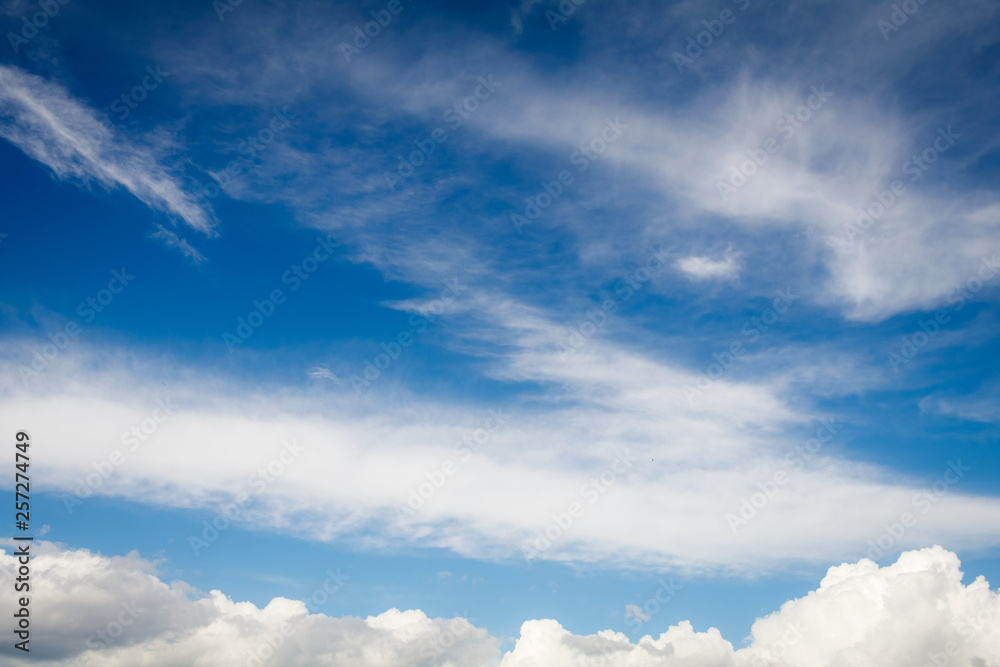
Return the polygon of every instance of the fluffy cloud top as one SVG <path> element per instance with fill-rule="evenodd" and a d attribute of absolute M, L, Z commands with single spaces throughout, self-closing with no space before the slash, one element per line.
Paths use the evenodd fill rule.
<path fill-rule="evenodd" d="M 31 661 L 25 661 L 6 641 L 1 650 L 3 664 L 100 665 L 107 667 L 133 667 L 137 665 L 199 665 L 204 667 L 241 664 L 358 665 L 378 666 L 447 664 L 472 665 L 492 661 L 498 652 L 497 640 L 462 619 L 431 619 L 421 612 L 392 610 L 364 619 L 351 617 L 337 618 L 308 613 L 305 602 L 277 598 L 262 609 L 245 602 L 235 602 L 216 590 L 204 596 L 182 582 L 165 583 L 154 575 L 154 565 L 133 554 L 120 558 L 103 557 L 84 550 L 67 550 L 42 542 L 33 545 L 38 553 L 32 562 L 32 614 Z M 3 554 L 0 576 L 8 587 L 15 570 L 15 557 Z M 12 618 L 14 600 L 4 595 L 3 617 Z"/>
<path fill-rule="evenodd" d="M 713 628 L 698 634 L 687 621 L 671 627 L 656 640 L 647 635 L 633 646 L 623 634 L 607 631 L 586 637 L 574 636 L 549 619 L 524 623 L 517 647 L 503 659 L 502 667 L 540 667 L 544 665 L 592 665 L 628 667 L 730 667 L 770 666 L 825 667 L 841 666 L 892 667 L 932 665 L 996 665 L 1000 659 L 1000 599 L 982 576 L 964 587 L 958 557 L 939 547 L 904 553 L 895 564 L 881 568 L 868 559 L 831 568 L 817 589 L 806 596 L 783 604 L 779 610 L 755 622 L 748 647 L 736 650 Z"/>
<path fill-rule="evenodd" d="M 527 620 L 513 649 L 501 656 L 499 639 L 461 619 L 429 618 L 419 610 L 390 610 L 364 619 L 310 614 L 303 602 L 277 598 L 263 608 L 232 600 L 217 590 L 203 596 L 182 582 L 164 583 L 155 574 L 155 565 L 135 555 L 108 557 L 39 541 L 32 565 L 32 665 L 82 665 L 167 667 L 182 664 L 203 667 L 276 664 L 304 666 L 351 665 L 370 667 L 454 666 L 547 667 L 751 667 L 762 665 L 806 667 L 917 667 L 927 664 L 985 667 L 1000 664 L 1000 597 L 982 576 L 963 586 L 959 558 L 939 546 L 904 553 L 896 563 L 882 568 L 868 560 L 832 567 L 817 589 L 755 622 L 748 647 L 736 649 L 713 628 L 699 633 L 686 621 L 670 627 L 656 638 L 646 635 L 633 645 L 625 635 L 609 630 L 586 636 L 573 635 L 553 619 Z M 8 586 L 16 567 L 15 557 L 0 551 L 0 576 Z M 6 642 L 0 649 L 5 664 L 15 666 L 30 664 Z M 5 595 L 1 615 L 11 619 L 13 600 Z"/>

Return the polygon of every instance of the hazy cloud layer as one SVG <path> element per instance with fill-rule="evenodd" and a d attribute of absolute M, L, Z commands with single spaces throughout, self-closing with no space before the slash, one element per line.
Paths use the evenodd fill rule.
<path fill-rule="evenodd" d="M 808 415 L 784 402 L 779 384 L 721 378 L 686 401 L 683 387 L 698 387 L 698 377 L 594 339 L 572 355 L 559 352 L 557 331 L 534 314 L 520 312 L 515 330 L 526 345 L 493 371 L 508 378 L 559 385 L 569 404 L 540 411 L 527 400 L 468 408 L 411 397 L 400 404 L 401 388 L 387 382 L 359 396 L 344 382 L 319 393 L 272 386 L 248 392 L 220 375 L 120 352 L 116 357 L 67 354 L 25 382 L 15 379 L 29 367 L 11 360 L 5 362 L 0 417 L 34 424 L 33 438 L 46 442 L 50 452 L 36 467 L 70 513 L 92 493 L 169 506 L 202 508 L 208 521 L 243 492 L 253 495 L 235 520 L 282 533 L 294 525 L 303 537 L 442 547 L 476 558 L 532 558 L 604 563 L 610 566 L 750 571 L 772 570 L 793 561 L 821 563 L 835 554 L 846 560 L 864 554 L 907 512 L 914 521 L 882 545 L 886 554 L 930 543 L 983 548 L 996 545 L 1000 500 L 971 494 L 963 488 L 972 468 L 958 460 L 940 460 L 940 472 L 927 480 L 890 480 L 889 472 L 834 456 L 841 424 L 835 415 Z M 204 526 L 200 522 L 181 538 L 197 553 Z M 170 392 L 141 378 L 169 378 Z M 255 473 L 263 466 L 274 467 L 265 484 Z M 16 347 L 25 363 L 30 363 L 30 347 Z M 188 464 L 195 455 L 200 463 L 195 475 Z M 657 525 L 657 531 L 635 530 L 637 525 Z M 108 464 L 116 450 L 124 460 Z"/>

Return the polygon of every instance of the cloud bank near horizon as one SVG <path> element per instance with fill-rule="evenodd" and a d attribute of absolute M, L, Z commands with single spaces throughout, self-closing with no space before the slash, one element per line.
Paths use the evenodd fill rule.
<path fill-rule="evenodd" d="M 502 640 L 464 618 L 428 618 L 422 611 L 391 609 L 377 616 L 335 618 L 311 612 L 307 602 L 276 598 L 263 608 L 232 600 L 219 590 L 205 594 L 180 581 L 162 582 L 155 564 L 134 553 L 111 557 L 40 541 L 34 544 L 33 657 L 27 661 L 5 644 L 0 651 L 10 665 L 84 665 L 166 667 L 179 664 L 226 667 L 236 664 L 294 664 L 309 667 L 336 664 L 361 664 L 371 667 L 487 666 L 492 667 L 682 667 L 833 667 L 846 664 L 874 667 L 903 667 L 927 664 L 995 665 L 1000 658 L 1000 596 L 982 576 L 965 585 L 957 556 L 939 546 L 903 553 L 895 563 L 882 567 L 867 559 L 832 567 L 814 591 L 755 621 L 746 647 L 736 648 L 713 627 L 697 632 L 687 620 L 632 642 L 623 634 L 609 630 L 586 636 L 572 634 L 553 619 L 526 620 L 510 651 L 501 652 Z M 10 539 L 0 553 L 0 579 L 11 582 L 17 565 Z M 351 582 L 335 573 L 316 590 L 335 592 Z M 7 618 L 14 605 L 5 595 L 0 610 Z"/>

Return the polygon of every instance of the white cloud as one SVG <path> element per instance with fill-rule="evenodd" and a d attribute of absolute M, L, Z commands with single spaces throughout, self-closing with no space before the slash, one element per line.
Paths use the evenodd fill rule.
<path fill-rule="evenodd" d="M 959 558 L 938 546 L 904 553 L 895 564 L 881 567 L 867 560 L 831 567 L 817 589 L 753 623 L 748 645 L 738 650 L 714 628 L 697 633 L 689 621 L 680 622 L 655 637 L 647 635 L 634 644 L 623 634 L 609 629 L 587 637 L 569 633 L 555 619 L 526 620 L 512 650 L 501 656 L 499 639 L 463 619 L 428 618 L 422 611 L 392 609 L 376 616 L 334 618 L 309 611 L 303 602 L 276 597 L 265 608 L 234 601 L 218 590 L 204 596 L 180 580 L 167 584 L 156 575 L 156 566 L 134 554 L 113 558 L 36 541 L 32 572 L 32 660 L 26 659 L 5 642 L 0 648 L 7 665 L 80 665 L 168 667 L 181 664 L 217 667 L 252 663 L 253 657 L 305 667 L 338 664 L 371 667 L 457 666 L 522 667 L 835 667 L 839 666 L 896 667 L 938 664 L 985 666 L 1000 664 L 1000 597 L 982 576 L 963 586 Z M 0 579 L 9 584 L 16 565 L 9 539 L 0 553 Z M 12 595 L 0 598 L 0 615 L 11 619 L 15 605 Z"/>
<path fill-rule="evenodd" d="M 730 255 L 720 260 L 715 260 L 709 257 L 699 256 L 691 256 L 677 260 L 676 266 L 691 278 L 697 280 L 703 280 L 715 278 L 724 278 L 731 279 L 737 277 L 739 270 L 739 265 L 735 256 Z"/>
<path fill-rule="evenodd" d="M 67 498 L 91 493 L 162 505 L 199 508 L 207 518 L 249 485 L 249 475 L 279 455 L 286 440 L 294 439 L 304 451 L 248 506 L 239 520 L 283 535 L 292 525 L 304 539 L 446 548 L 470 558 L 523 557 L 543 547 L 537 558 L 625 567 L 670 567 L 744 572 L 779 569 L 792 562 L 858 557 L 906 510 L 918 514 L 918 522 L 887 547 L 887 554 L 935 541 L 957 547 L 989 548 L 998 540 L 991 527 L 1000 521 L 1000 499 L 967 494 L 960 477 L 920 513 L 911 499 L 935 479 L 894 480 L 877 467 L 834 458 L 835 444 L 794 468 L 785 459 L 803 445 L 804 436 L 791 437 L 815 417 L 785 404 L 781 384 L 720 378 L 692 406 L 680 388 L 697 380 L 694 374 L 594 338 L 574 354 L 562 356 L 557 349 L 567 333 L 521 305 L 492 301 L 508 333 L 509 356 L 488 370 L 499 379 L 557 387 L 561 400 L 546 404 L 531 400 L 476 407 L 420 399 L 394 384 L 390 374 L 359 398 L 346 381 L 322 391 L 263 386 L 250 390 L 209 371 L 86 348 L 65 352 L 26 386 L 19 380 L 18 359 L 31 363 L 30 346 L 6 345 L 12 356 L 0 365 L 0 418 L 33 424 L 33 436 L 48 443 L 53 455 L 38 465 L 48 487 Z M 787 472 L 788 481 L 746 525 L 732 526 L 744 503 L 778 472 Z M 585 514 L 548 544 L 541 537 L 573 502 L 582 505 Z M 175 411 L 160 425 L 149 419 L 167 381 Z M 136 447 L 122 434 L 145 422 L 153 431 Z M 116 449 L 126 458 L 110 475 L 93 477 Z M 441 488 L 426 492 L 429 477 L 437 479 L 446 461 L 456 467 Z M 501 410 L 505 424 L 486 432 L 488 409 Z M 202 525 L 196 521 L 179 540 L 201 535 Z M 411 504 L 416 511 L 400 522 L 399 509 Z M 657 531 L 634 531 L 634 524 L 657 525 Z M 193 476 L 188 462 L 196 454 L 201 464 Z M 620 448 L 628 448 L 624 470 Z"/>
<path fill-rule="evenodd" d="M 187 240 L 180 238 L 177 233 L 171 230 L 167 229 L 161 225 L 157 225 L 157 231 L 150 234 L 151 238 L 162 241 L 169 247 L 176 249 L 195 263 L 199 264 L 205 261 L 205 257 L 198 251 L 189 244 Z"/>
<path fill-rule="evenodd" d="M 340 384 L 342 380 L 327 367 L 319 366 L 308 369 L 306 372 L 308 377 L 318 380 L 323 379 L 331 380 L 336 384 Z"/>
<path fill-rule="evenodd" d="M 441 111 L 471 92 L 477 74 L 493 72 L 504 85 L 462 125 L 463 155 L 480 163 L 496 158 L 498 146 L 545 151 L 561 161 L 600 132 L 607 118 L 619 117 L 629 127 L 579 182 L 535 225 L 554 228 L 573 236 L 582 258 L 607 256 L 590 248 L 640 247 L 646 239 L 687 236 L 710 243 L 721 230 L 746 234 L 745 252 L 784 250 L 805 230 L 811 231 L 797 275 L 809 300 L 838 306 L 848 318 L 871 321 L 940 304 L 984 254 L 1000 251 L 996 193 L 971 191 L 950 173 L 965 168 L 954 148 L 915 184 L 900 172 L 904 162 L 935 139 L 950 110 L 941 109 L 941 120 L 906 115 L 904 104 L 858 91 L 856 77 L 886 76 L 922 46 L 958 31 L 974 31 L 967 48 L 984 50 L 994 37 L 974 30 L 992 12 L 990 2 L 959 2 L 953 14 L 919 28 L 911 22 L 898 44 L 886 45 L 874 29 L 882 9 L 853 8 L 839 16 L 837 24 L 816 34 L 817 48 L 760 77 L 747 70 L 681 95 L 684 104 L 650 103 L 647 86 L 614 53 L 623 46 L 622 30 L 660 31 L 678 45 L 686 39 L 679 26 L 697 25 L 702 13 L 690 2 L 667 9 L 649 2 L 626 14 L 595 6 L 576 13 L 591 55 L 553 76 L 539 71 L 535 62 L 512 51 L 506 39 L 450 30 L 437 21 L 425 27 L 443 36 L 416 57 L 407 39 L 390 42 L 349 64 L 327 57 L 329 33 L 348 29 L 334 11 L 303 10 L 292 27 L 263 18 L 238 52 L 206 33 L 191 47 L 172 45 L 162 58 L 174 62 L 199 102 L 315 105 L 317 90 L 341 98 L 345 89 L 392 118 L 441 125 Z M 388 264 L 417 266 L 425 249 L 416 212 L 458 186 L 483 188 L 476 171 L 439 175 L 428 184 L 417 178 L 389 194 L 382 178 L 405 143 L 365 125 L 365 150 L 302 145 L 277 147 L 260 181 L 247 181 L 231 196 L 263 201 L 284 201 L 308 224 L 337 228 L 376 251 L 391 248 L 411 258 Z M 873 192 L 897 178 L 905 178 L 908 189 L 861 239 L 848 243 L 845 230 L 873 200 Z M 780 148 L 734 193 L 722 198 L 718 185 L 770 136 L 780 140 Z M 611 233 L 590 223 L 588 212 L 621 205 L 631 202 Z M 737 62 L 746 56 L 739 40 L 720 40 L 711 48 L 713 60 Z M 221 74 L 240 65 L 264 72 L 251 86 L 230 84 Z M 316 111 L 315 130 L 341 129 L 344 119 L 325 107 Z M 698 275 L 734 270 L 709 257 L 687 264 Z M 522 17 L 538 9 L 534 0 L 511 5 L 513 30 L 523 30 Z M 664 94 L 689 85 L 696 72 L 663 78 Z M 806 123 L 777 125 L 812 99 Z M 521 202 L 528 193 L 496 188 L 496 200 Z M 811 22 L 813 9 L 805 5 L 791 9 L 789 18 Z M 988 107 L 987 91 L 963 90 L 969 99 Z M 955 126 L 962 149 L 972 144 L 971 130 Z M 813 84 L 832 94 L 816 109 Z M 602 86 L 592 86 L 592 72 L 602 71 Z M 774 266 L 745 267 L 767 276 Z M 287 50 L 288 29 L 293 29 L 295 50 Z M 331 179 L 345 196 L 331 196 Z M 819 50 L 830 55 L 821 63 L 813 59 Z M 992 146 L 977 135 L 983 154 Z M 275 190 L 273 182 L 295 185 Z M 433 275 L 432 284 L 450 276 Z"/>
<path fill-rule="evenodd" d="M 919 406 L 922 411 L 952 415 L 969 420 L 988 423 L 1000 421 L 1000 383 L 994 382 L 987 384 L 977 392 L 966 396 L 947 396 L 940 394 L 933 394 L 921 400 Z"/>
<path fill-rule="evenodd" d="M 626 619 L 631 619 L 639 621 L 646 621 L 651 620 L 652 616 L 644 612 L 642 608 L 638 605 L 629 603 L 631 604 L 626 604 L 625 615 Z"/>
<path fill-rule="evenodd" d="M 544 227 L 562 225 L 583 244 L 615 243 L 618 237 L 694 233 L 707 218 L 734 225 L 770 244 L 775 232 L 812 229 L 816 233 L 810 248 L 810 269 L 802 276 L 812 300 L 838 305 L 850 319 L 879 321 L 898 313 L 942 304 L 953 284 L 967 277 L 983 255 L 1000 251 L 996 193 L 948 189 L 936 176 L 949 168 L 941 165 L 913 184 L 902 172 L 906 160 L 938 139 L 938 125 L 908 118 L 899 109 L 837 85 L 821 87 L 829 95 L 803 125 L 781 124 L 782 119 L 818 99 L 793 70 L 758 79 L 744 72 L 723 83 L 706 88 L 684 107 L 652 106 L 612 88 L 583 89 L 572 76 L 547 79 L 497 44 L 485 41 L 462 54 L 470 69 L 487 68 L 501 56 L 507 61 L 503 90 L 468 121 L 478 137 L 549 150 L 553 155 L 566 156 L 599 133 L 607 118 L 619 117 L 628 128 L 591 169 L 602 174 L 592 193 L 576 188 L 567 199 L 599 198 L 625 168 L 645 190 L 647 215 L 631 215 L 614 227 L 613 238 L 585 223 L 586 217 L 564 222 L 555 209 L 537 224 Z M 467 75 L 450 65 L 454 57 L 447 50 L 428 53 L 414 64 L 406 53 L 351 69 L 347 75 L 359 94 L 379 99 L 380 104 L 395 104 L 398 112 L 435 122 L 443 102 L 466 93 Z M 908 188 L 868 232 L 851 242 L 846 230 L 894 179 L 902 179 Z M 781 147 L 730 196 L 721 197 L 719 185 L 770 137 L 779 141 Z M 708 258 L 688 264 L 693 272 L 710 275 L 717 260 Z M 970 8 L 961 19 L 966 24 L 980 20 Z M 665 204 L 676 210 L 664 221 L 659 214 Z M 826 275 L 816 276 L 812 266 L 825 265 Z M 823 70 L 809 73 L 809 81 L 825 75 Z M 849 45 L 837 44 L 832 51 L 852 50 Z"/>
<path fill-rule="evenodd" d="M 253 656 L 269 664 L 402 666 L 433 663 L 426 656 L 436 656 L 434 664 L 475 665 L 496 658 L 498 641 L 462 619 L 431 619 L 419 611 L 389 610 L 377 616 L 336 618 L 309 613 L 304 602 L 277 598 L 262 609 L 246 602 L 235 602 L 216 590 L 204 596 L 182 582 L 164 583 L 155 574 L 155 566 L 132 553 L 122 558 L 108 558 L 83 550 L 64 550 L 44 541 L 33 544 L 31 664 L 54 665 L 73 659 L 80 665 L 127 667 L 135 665 L 201 665 L 205 667 L 254 663 Z M 7 665 L 27 664 L 7 641 L 0 649 Z M 6 554 L 0 557 L 5 588 L 15 569 L 15 558 Z M 5 594 L 0 605 L 5 617 L 13 618 L 13 597 Z"/>
<path fill-rule="evenodd" d="M 32 158 L 46 165 L 61 179 L 74 178 L 84 182 L 94 180 L 107 188 L 122 187 L 149 206 L 177 217 L 198 231 L 211 234 L 213 225 L 211 217 L 159 162 L 154 149 L 129 143 L 100 121 L 94 111 L 73 97 L 62 85 L 28 73 L 16 67 L 0 66 L 0 135 Z M 184 252 L 183 242 L 176 244 Z"/>
<path fill-rule="evenodd" d="M 1000 598 L 982 577 L 963 587 L 959 561 L 954 554 L 937 547 L 903 554 L 895 565 L 880 568 L 870 560 L 831 568 L 818 589 L 804 597 L 784 603 L 780 610 L 754 622 L 750 646 L 737 650 L 714 629 L 697 633 L 687 621 L 672 627 L 655 639 L 647 635 L 634 645 L 622 634 L 606 631 L 585 637 L 574 636 L 552 620 L 526 621 L 515 649 L 504 657 L 502 667 L 591 665 L 597 667 L 738 667 L 764 665 L 775 667 L 832 667 L 842 665 L 864 665 L 868 667 L 900 667 L 906 665 L 995 665 L 1000 658 Z"/>
<path fill-rule="evenodd" d="M 141 451 L 97 492 L 175 504 L 167 489 L 181 482 L 186 458 L 199 442 L 213 442 L 213 455 L 192 485 L 191 504 L 210 508 L 245 481 L 229 461 L 271 457 L 289 432 L 310 446 L 311 465 L 291 468 L 250 516 L 259 525 L 280 529 L 294 513 L 308 536 L 328 540 L 376 522 L 379 539 L 417 541 L 477 556 L 513 553 L 579 494 L 580 484 L 609 465 L 616 443 L 626 442 L 643 464 L 621 480 L 545 558 L 749 569 L 776 567 L 789 560 L 852 556 L 906 508 L 924 480 L 887 481 L 885 471 L 826 456 L 800 472 L 741 535 L 733 536 L 725 521 L 799 443 L 787 434 L 818 416 L 789 403 L 786 382 L 772 377 L 749 357 L 742 376 L 721 378 L 693 405 L 684 400 L 681 388 L 699 378 L 663 356 L 644 356 L 598 332 L 575 355 L 560 355 L 570 337 L 565 315 L 531 309 L 503 293 L 477 290 L 478 276 L 495 272 L 490 257 L 471 236 L 425 238 L 399 212 L 429 198 L 398 195 L 342 210 L 329 208 L 331 175 L 367 165 L 354 182 L 354 194 L 384 191 L 378 179 L 396 149 L 314 150 L 275 145 L 273 169 L 292 169 L 281 190 L 266 187 L 267 174 L 242 186 L 268 202 L 285 199 L 314 224 L 357 225 L 359 257 L 397 278 L 437 288 L 461 266 L 474 289 L 451 305 L 442 319 L 463 314 L 485 325 L 471 336 L 507 350 L 488 370 L 495 379 L 541 384 L 554 390 L 545 401 L 501 407 L 518 415 L 404 526 L 395 525 L 395 508 L 453 453 L 449 445 L 477 428 L 484 415 L 465 407 L 413 400 L 409 411 L 385 409 L 403 393 L 387 371 L 366 400 L 349 396 L 351 367 L 332 364 L 306 371 L 313 380 L 330 379 L 340 409 L 282 387 L 270 403 L 212 374 L 182 368 L 177 397 L 187 406 L 155 435 L 172 446 Z M 618 113 L 629 128 L 593 169 L 627 169 L 660 197 L 678 202 L 677 216 L 626 216 L 613 234 L 641 236 L 649 225 L 662 234 L 683 229 L 698 215 L 722 216 L 754 232 L 814 223 L 826 235 L 839 234 L 857 206 L 908 151 L 916 131 L 891 111 L 842 90 L 736 195 L 724 202 L 713 184 L 739 157 L 774 131 L 774 120 L 802 103 L 807 90 L 788 77 L 757 81 L 746 75 L 705 92 L 683 107 L 655 105 L 582 86 L 572 75 L 549 81 L 495 42 L 462 51 L 461 68 L 447 49 L 405 61 L 391 41 L 345 68 L 327 56 L 328 25 L 305 21 L 296 26 L 296 54 L 258 44 L 287 41 L 262 23 L 239 62 L 214 38 L 185 51 L 178 73 L 202 102 L 309 105 L 317 91 L 347 85 L 394 113 L 438 123 L 443 106 L 469 92 L 469 71 L 490 72 L 501 54 L 507 64 L 501 91 L 462 127 L 472 148 L 482 136 L 527 144 L 565 157 Z M 949 228 L 943 245 L 938 237 L 941 217 L 931 204 L 952 198 L 928 191 L 896 204 L 891 215 L 913 214 L 927 233 L 884 218 L 885 242 L 870 233 L 861 247 L 819 247 L 817 257 L 831 269 L 826 294 L 814 285 L 812 297 L 841 303 L 852 317 L 875 319 L 939 299 L 950 275 L 962 272 L 964 258 L 980 251 L 995 223 L 981 200 L 968 204 L 974 224 Z M 0 400 L 0 413 L 36 415 L 50 440 L 67 450 L 51 469 L 53 483 L 69 492 L 130 425 L 143 418 L 157 387 L 137 384 L 131 378 L 152 375 L 124 367 L 104 375 L 82 370 L 87 362 L 66 358 L 65 388 L 46 397 L 11 384 Z M 966 495 L 957 486 L 896 548 L 939 540 L 985 547 L 997 541 L 984 527 L 1000 512 L 998 499 Z M 689 274 L 738 273 L 736 257 L 694 256 L 684 260 Z M 229 87 L 220 73 L 260 62 L 266 52 L 265 76 L 249 89 Z M 661 533 L 629 531 L 619 516 L 635 516 L 662 526 Z M 581 255 L 605 263 L 610 253 L 581 248 Z M 335 126 L 344 120 L 327 108 L 316 117 Z M 376 207 L 391 224 L 366 221 Z M 420 300 L 390 304 L 401 309 L 419 310 Z M 529 490 L 511 502 L 510 484 Z M 907 253 L 891 249 L 907 238 Z"/>

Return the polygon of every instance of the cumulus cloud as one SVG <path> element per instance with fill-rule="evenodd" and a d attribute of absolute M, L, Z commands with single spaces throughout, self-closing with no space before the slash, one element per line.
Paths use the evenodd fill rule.
<path fill-rule="evenodd" d="M 183 190 L 172 175 L 160 164 L 154 150 L 127 142 L 99 120 L 94 111 L 76 99 L 61 84 L 30 74 L 14 66 L 0 66 L 0 136 L 15 145 L 27 155 L 50 168 L 61 179 L 73 178 L 83 182 L 96 181 L 106 188 L 121 187 L 151 207 L 177 217 L 202 233 L 212 233 L 213 222 L 209 213 L 188 193 Z"/>
<path fill-rule="evenodd" d="M 382 667 L 432 664 L 477 665 L 496 659 L 498 641 L 463 619 L 429 618 L 419 610 L 402 611 L 391 609 L 377 616 L 334 618 L 309 612 L 305 602 L 276 597 L 264 609 L 247 602 L 235 602 L 217 590 L 204 595 L 182 582 L 163 583 L 155 574 L 155 565 L 133 553 L 123 557 L 106 557 L 83 550 L 67 550 L 46 542 L 35 542 L 36 555 L 32 562 L 32 607 L 31 664 L 98 665 L 105 667 L 130 667 L 138 664 L 228 666 L 240 664 L 367 665 Z M 8 586 L 15 570 L 15 557 L 5 554 L 0 557 L 0 576 Z M 7 641 L 0 650 L 7 664 L 27 664 Z M 12 617 L 14 600 L 5 594 L 2 604 L 4 617 Z"/>
<path fill-rule="evenodd" d="M 591 665 L 595 667 L 792 667 L 832 667 L 836 665 L 864 665 L 868 667 L 900 667 L 906 665 L 1000 665 L 1000 597 L 981 576 L 965 587 L 958 557 L 939 547 L 904 553 L 895 564 L 881 568 L 870 559 L 831 568 L 819 587 L 804 597 L 784 603 L 779 610 L 754 622 L 748 647 L 737 650 L 713 628 L 697 633 L 688 621 L 669 628 L 657 638 L 646 635 L 633 645 L 624 634 L 608 631 L 584 637 L 573 635 L 553 620 L 526 621 L 516 647 L 502 660 L 502 667 Z"/>
<path fill-rule="evenodd" d="M 32 567 L 32 658 L 30 663 L 5 642 L 0 649 L 7 665 L 81 665 L 166 667 L 181 664 L 220 667 L 236 664 L 355 665 L 362 667 L 579 667 L 832 667 L 836 666 L 897 667 L 926 664 L 992 666 L 1000 664 L 1000 597 L 982 576 L 964 586 L 960 562 L 954 554 L 938 546 L 902 554 L 896 563 L 882 567 L 868 560 L 831 567 L 817 589 L 754 622 L 747 647 L 737 649 L 713 627 L 699 633 L 687 620 L 633 643 L 623 633 L 609 630 L 586 636 L 574 635 L 552 619 L 526 620 L 512 650 L 501 656 L 499 639 L 463 618 L 430 618 L 419 610 L 389 610 L 376 616 L 335 618 L 309 611 L 305 602 L 276 597 L 265 608 L 233 600 L 217 589 L 205 595 L 180 581 L 166 583 L 156 575 L 156 565 L 133 553 L 115 558 L 38 541 Z M 8 585 L 17 567 L 9 539 L 0 553 L 0 579 Z M 3 616 L 10 619 L 15 601 L 4 595 L 0 607 Z"/>

